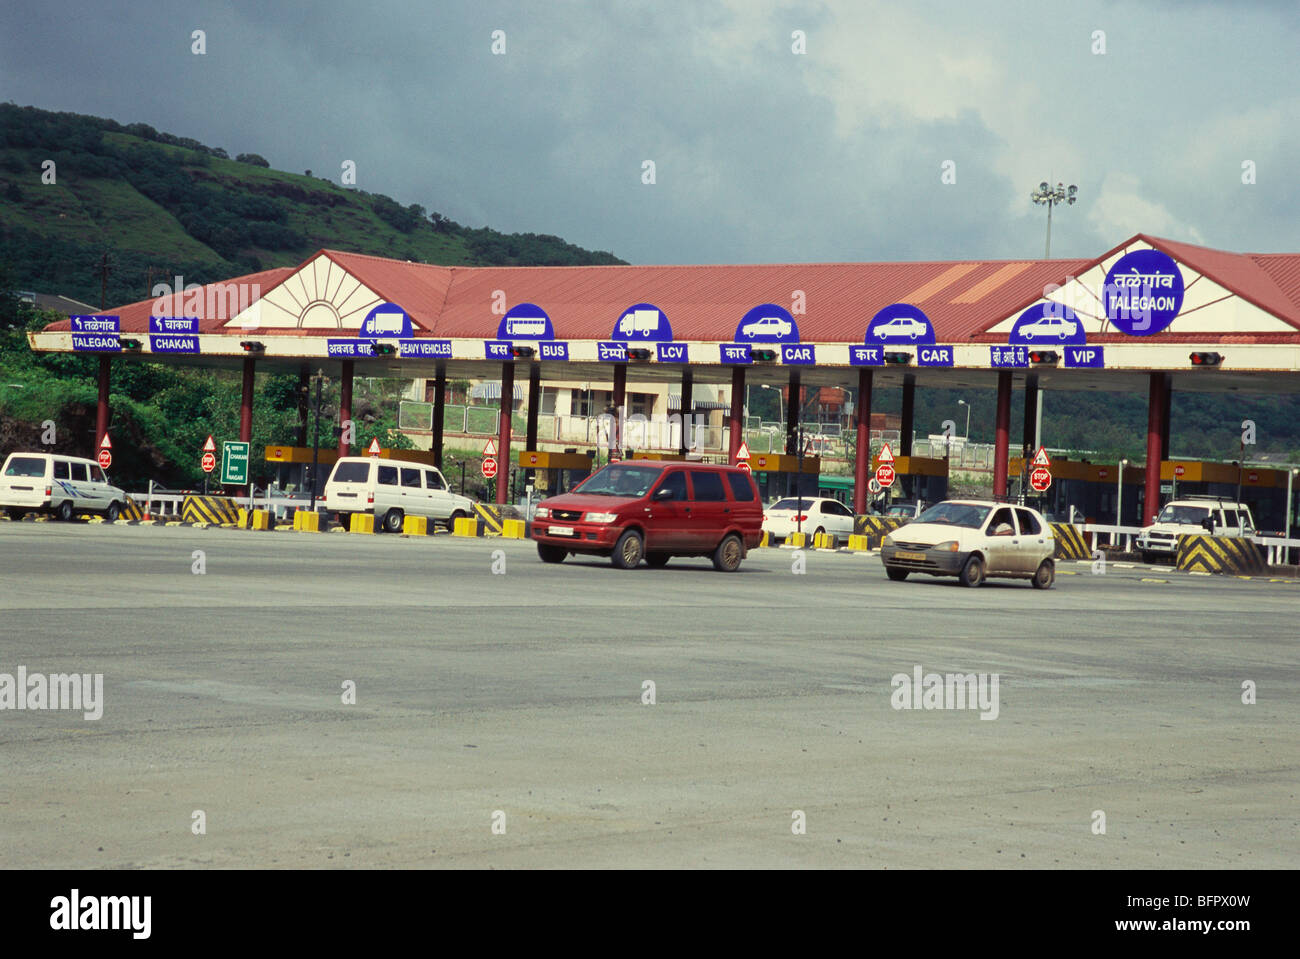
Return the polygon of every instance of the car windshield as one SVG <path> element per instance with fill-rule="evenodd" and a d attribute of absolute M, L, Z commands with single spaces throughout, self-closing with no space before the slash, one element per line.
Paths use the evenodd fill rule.
<path fill-rule="evenodd" d="M 1211 511 L 1209 507 L 1167 504 L 1158 516 L 1157 522 L 1181 525 L 1200 526 L 1202 522 L 1210 516 Z"/>
<path fill-rule="evenodd" d="M 576 487 L 573 491 L 586 494 L 628 497 L 643 497 L 663 472 L 662 467 L 651 467 L 616 464 L 604 466 Z"/>
<path fill-rule="evenodd" d="M 808 499 L 799 500 L 794 498 L 787 498 L 776 501 L 770 508 L 771 511 L 784 510 L 789 511 L 810 509 L 812 505 L 812 501 Z"/>
<path fill-rule="evenodd" d="M 953 502 L 941 502 L 925 510 L 915 521 L 922 523 L 943 524 L 976 529 L 982 525 L 991 508 L 987 506 Z"/>

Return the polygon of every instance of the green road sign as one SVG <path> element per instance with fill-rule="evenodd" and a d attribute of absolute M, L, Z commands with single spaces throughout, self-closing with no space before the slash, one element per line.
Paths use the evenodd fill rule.
<path fill-rule="evenodd" d="M 231 485 L 243 485 L 248 484 L 250 443 L 224 441 L 222 450 L 221 483 Z"/>

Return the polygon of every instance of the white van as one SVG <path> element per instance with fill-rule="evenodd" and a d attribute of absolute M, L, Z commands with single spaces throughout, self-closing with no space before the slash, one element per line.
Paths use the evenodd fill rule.
<path fill-rule="evenodd" d="M 347 527 L 351 513 L 372 513 L 383 530 L 400 533 L 405 515 L 423 516 L 446 524 L 449 529 L 456 519 L 473 515 L 473 501 L 466 497 L 451 493 L 441 472 L 436 468 L 417 462 L 366 457 L 344 457 L 337 461 L 324 489 L 324 507 L 327 512 L 338 512 L 340 521 Z"/>
<path fill-rule="evenodd" d="M 1212 536 L 1227 537 L 1252 537 L 1256 529 L 1249 507 L 1241 503 L 1210 496 L 1194 497 L 1171 501 L 1164 506 L 1153 524 L 1142 529 L 1137 537 L 1136 544 L 1144 562 L 1151 563 L 1161 556 L 1176 556 L 1179 535 L 1205 535 L 1208 531 Z"/>
<path fill-rule="evenodd" d="M 14 452 L 8 456 L 0 473 L 0 505 L 12 520 L 20 520 L 28 513 L 38 512 L 51 514 L 61 520 L 70 520 L 78 513 L 92 512 L 101 514 L 110 521 L 116 521 L 128 501 L 123 490 L 111 484 L 98 463 L 84 458 L 38 452 Z"/>

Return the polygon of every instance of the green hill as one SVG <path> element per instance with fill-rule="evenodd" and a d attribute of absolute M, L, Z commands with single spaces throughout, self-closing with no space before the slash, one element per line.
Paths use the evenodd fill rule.
<path fill-rule="evenodd" d="M 390 197 L 340 185 L 317 176 L 276 171 L 256 154 L 236 154 L 161 132 L 147 125 L 0 103 L 0 262 L 8 263 L 12 280 L 18 287 L 66 295 L 97 305 L 100 299 L 99 262 L 107 251 L 110 265 L 106 299 L 108 306 L 149 297 L 152 284 L 179 275 L 187 282 L 207 282 L 275 266 L 296 265 L 321 246 L 443 265 L 571 265 L 623 263 L 611 254 L 584 250 L 553 236 L 468 228 L 415 204 L 404 206 Z"/>

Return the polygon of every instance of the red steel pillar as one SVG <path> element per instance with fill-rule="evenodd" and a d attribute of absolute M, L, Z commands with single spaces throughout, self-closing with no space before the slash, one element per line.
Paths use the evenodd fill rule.
<path fill-rule="evenodd" d="M 873 371 L 868 368 L 860 368 L 856 415 L 856 447 L 855 451 L 853 509 L 856 515 L 865 514 L 867 501 L 870 463 L 870 412 Z"/>
<path fill-rule="evenodd" d="M 353 377 L 353 370 L 354 362 L 350 360 L 344 360 L 341 364 L 339 419 L 340 432 L 337 455 L 342 458 L 351 455 L 351 445 L 348 434 L 351 416 Z"/>
<path fill-rule="evenodd" d="M 513 362 L 502 363 L 502 370 L 498 448 L 498 468 L 496 476 L 496 493 L 495 502 L 501 506 L 507 502 L 508 491 L 510 447 L 512 428 L 512 420 L 515 370 Z"/>
<path fill-rule="evenodd" d="M 1161 443 L 1161 461 L 1168 460 L 1169 456 L 1172 396 L 1172 374 L 1167 373 L 1162 375 L 1164 380 L 1163 393 L 1163 417 Z"/>
<path fill-rule="evenodd" d="M 99 358 L 98 391 L 98 396 L 96 416 L 96 425 L 95 448 L 90 455 L 95 456 L 109 427 L 109 396 L 111 361 L 109 356 L 105 355 Z"/>
<path fill-rule="evenodd" d="M 1008 372 L 998 372 L 998 388 L 996 412 L 993 493 L 995 499 L 1007 497 L 1010 410 L 1012 386 L 1012 374 Z"/>
<path fill-rule="evenodd" d="M 432 433 L 432 449 L 436 467 L 441 470 L 443 459 L 443 442 L 446 386 L 446 372 L 445 363 L 439 362 L 435 370 Z"/>
<path fill-rule="evenodd" d="M 743 367 L 737 366 L 732 370 L 731 403 L 729 422 L 729 463 L 736 466 L 738 462 L 737 456 L 744 438 L 744 414 L 745 372 Z"/>
<path fill-rule="evenodd" d="M 1143 508 L 1139 518 L 1139 525 L 1144 526 L 1152 523 L 1159 510 L 1159 493 L 1162 440 L 1165 432 L 1166 399 L 1165 395 L 1168 385 L 1164 373 L 1151 373 L 1150 384 L 1146 449 L 1146 466 Z"/>
<path fill-rule="evenodd" d="M 255 361 L 250 357 L 245 357 L 243 361 L 240 412 L 239 439 L 243 442 L 250 442 L 252 437 L 253 391 L 254 379 L 254 367 Z"/>
<path fill-rule="evenodd" d="M 795 367 L 789 374 L 789 386 L 786 407 L 787 424 L 786 429 L 786 445 L 785 452 L 789 455 L 798 455 L 798 445 L 800 416 L 803 400 L 800 371 Z"/>
<path fill-rule="evenodd" d="M 623 453 L 624 438 L 623 433 L 623 425 L 625 417 L 627 371 L 626 364 L 617 364 L 614 368 L 613 393 L 612 402 L 615 409 L 615 418 L 611 440 L 611 448 L 618 450 L 621 459 Z"/>

